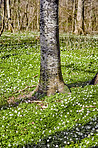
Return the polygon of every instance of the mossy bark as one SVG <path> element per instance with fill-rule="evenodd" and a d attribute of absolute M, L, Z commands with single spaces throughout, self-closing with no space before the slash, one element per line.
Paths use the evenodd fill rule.
<path fill-rule="evenodd" d="M 58 6 L 59 0 L 41 0 L 40 3 L 40 37 L 41 53 L 41 57 L 40 74 L 40 78 L 38 88 L 38 93 L 43 93 L 47 95 L 48 96 L 55 94 L 57 92 L 65 93 L 65 87 L 64 82 L 62 76 L 61 69 L 60 54 L 59 37 L 59 33 L 58 16 Z M 68 92 L 68 88 L 66 86 L 66 88 Z"/>

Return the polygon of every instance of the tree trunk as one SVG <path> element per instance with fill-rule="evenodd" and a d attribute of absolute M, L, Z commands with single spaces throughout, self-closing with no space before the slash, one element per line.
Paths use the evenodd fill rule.
<path fill-rule="evenodd" d="M 39 8 L 38 10 L 39 6 L 39 0 L 37 3 L 37 11 L 36 9 L 37 13 L 36 11 L 37 23 L 36 21 L 37 27 L 37 31 L 39 31 Z"/>
<path fill-rule="evenodd" d="M 95 85 L 98 84 L 98 71 L 92 80 L 91 80 L 89 84 L 91 85 Z"/>
<path fill-rule="evenodd" d="M 4 30 L 5 26 L 5 19 L 6 7 L 6 0 L 4 0 L 4 1 L 3 14 L 2 23 L 2 27 L 0 32 L 0 36 L 1 36 Z"/>
<path fill-rule="evenodd" d="M 73 10 L 72 23 L 72 31 L 74 34 L 75 29 L 76 17 L 76 0 L 73 0 L 72 2 Z"/>
<path fill-rule="evenodd" d="M 11 15 L 10 4 L 10 0 L 6 0 L 7 10 L 8 22 L 8 30 L 11 30 L 9 31 L 14 32 L 13 27 L 11 20 Z"/>
<path fill-rule="evenodd" d="M 62 77 L 60 59 L 60 55 L 59 38 L 59 34 L 58 17 L 58 6 L 59 0 L 40 0 L 40 37 L 41 53 L 41 57 L 40 74 L 40 78 L 38 88 L 38 93 L 44 94 L 48 96 L 55 94 L 56 92 L 65 93 L 65 87 L 64 82 Z M 69 91 L 67 87 L 66 86 L 67 91 Z"/>
<path fill-rule="evenodd" d="M 77 20 L 75 28 L 75 32 L 73 33 L 80 35 L 80 34 L 84 34 L 84 0 L 78 0 L 78 5 L 77 16 Z"/>
<path fill-rule="evenodd" d="M 18 5 L 17 16 L 18 28 L 19 33 L 20 31 L 20 0 L 18 0 Z"/>
<path fill-rule="evenodd" d="M 66 26 L 65 29 L 67 33 L 69 31 L 69 27 L 68 29 L 69 26 L 68 24 L 69 22 L 68 21 L 69 15 L 67 14 L 66 22 Z M 68 5 L 68 0 L 66 0 L 66 8 L 68 13 L 68 7 L 69 3 Z"/>

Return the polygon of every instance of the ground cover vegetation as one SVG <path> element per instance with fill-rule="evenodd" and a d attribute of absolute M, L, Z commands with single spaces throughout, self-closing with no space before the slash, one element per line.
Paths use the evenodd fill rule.
<path fill-rule="evenodd" d="M 0 38 L 0 122 L 0 148 L 9 147 L 15 148 L 36 147 L 48 147 L 50 148 L 55 147 L 76 148 L 80 147 L 82 148 L 87 147 L 98 146 L 98 85 L 88 85 L 90 81 L 95 75 L 98 71 L 98 48 L 97 50 L 98 36 L 80 36 L 61 34 L 60 37 L 61 61 L 62 72 L 64 81 L 71 91 L 71 94 L 68 95 L 64 94 L 57 94 L 53 96 L 40 98 L 40 100 L 31 100 L 27 98 L 22 98 L 23 94 L 27 94 L 35 89 L 38 83 L 40 70 L 40 47 L 38 33 L 31 33 L 26 33 L 14 34 L 8 33 L 4 33 Z"/>

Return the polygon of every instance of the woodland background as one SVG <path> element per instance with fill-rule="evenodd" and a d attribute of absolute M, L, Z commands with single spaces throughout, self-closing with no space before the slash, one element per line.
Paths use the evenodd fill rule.
<path fill-rule="evenodd" d="M 12 32 L 23 31 L 39 31 L 39 27 L 40 9 L 40 0 L 0 0 L 0 27 L 1 31 L 8 30 Z M 60 0 L 59 3 L 59 26 L 60 32 L 71 32 L 75 33 L 75 27 L 77 22 L 76 17 L 77 19 L 77 14 L 78 4 L 79 0 Z M 84 4 L 83 11 L 84 31 L 83 29 L 84 34 L 94 34 L 98 33 L 98 14 L 97 7 L 98 9 L 98 4 L 97 0 L 83 0 Z"/>
<path fill-rule="evenodd" d="M 67 95 L 66 93 L 56 93 L 55 95 L 48 97 L 40 97 L 40 100 L 29 99 L 28 95 L 32 94 L 38 84 L 40 75 L 40 43 L 39 38 L 40 4 L 40 0 L 0 0 L 0 85 L 0 148 L 17 148 L 42 147 L 47 147 L 84 148 L 98 147 L 98 85 L 89 85 L 91 81 L 94 77 L 98 70 L 98 50 L 97 46 L 98 42 L 98 35 L 96 35 L 98 32 L 98 10 L 97 12 L 98 4 L 98 0 L 59 0 L 59 13 L 60 45 L 61 66 L 63 78 L 65 83 L 69 88 L 71 90 L 71 94 Z"/>

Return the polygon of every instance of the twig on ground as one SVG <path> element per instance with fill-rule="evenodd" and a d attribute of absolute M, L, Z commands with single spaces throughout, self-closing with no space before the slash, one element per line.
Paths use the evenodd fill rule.
<path fill-rule="evenodd" d="M 81 107 L 84 108 L 96 108 L 96 106 L 94 106 L 90 105 L 90 106 Z"/>

